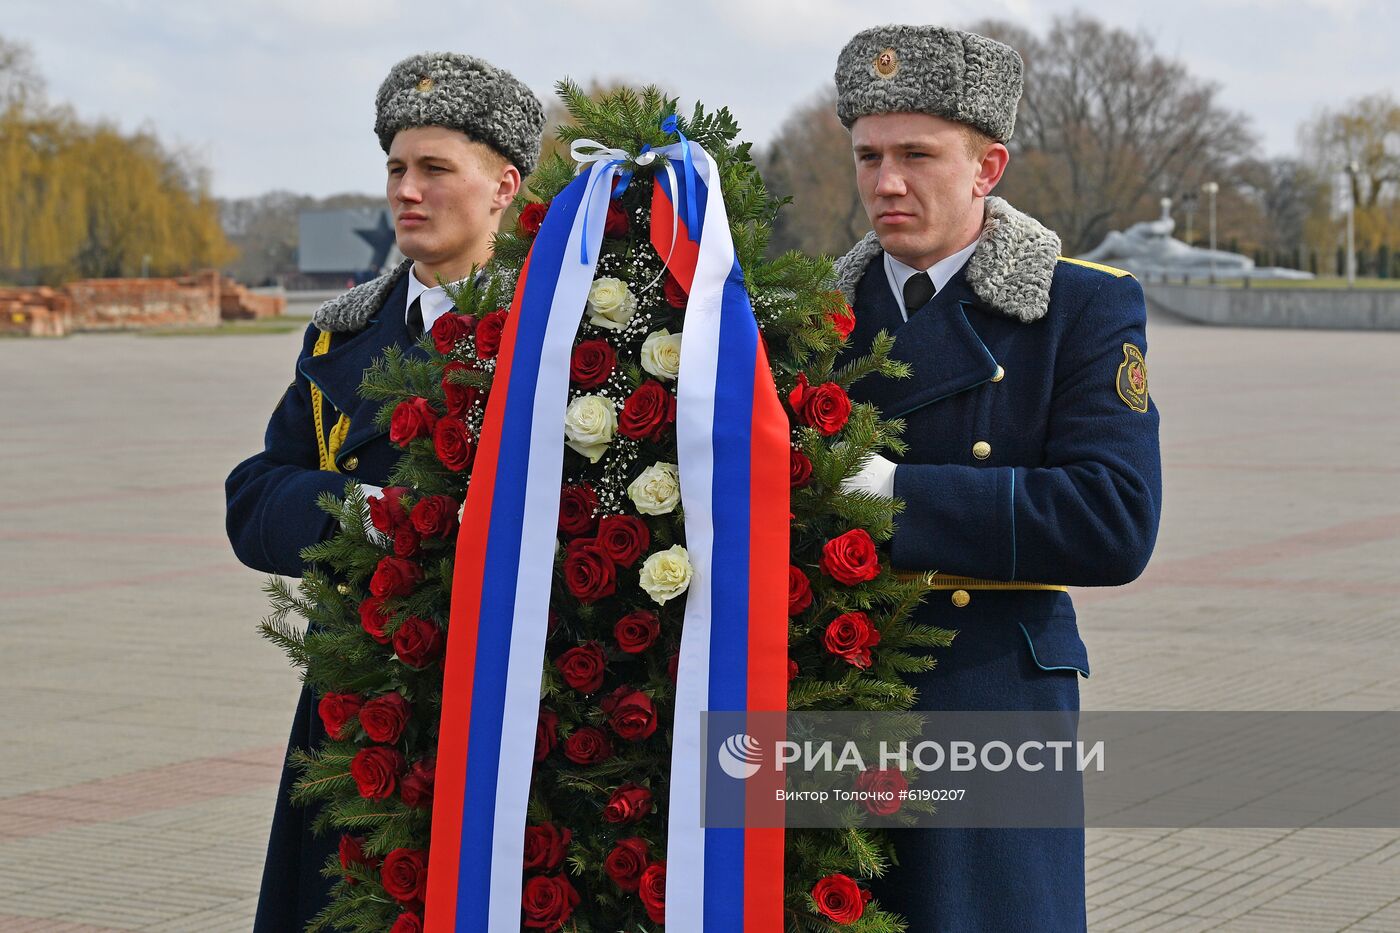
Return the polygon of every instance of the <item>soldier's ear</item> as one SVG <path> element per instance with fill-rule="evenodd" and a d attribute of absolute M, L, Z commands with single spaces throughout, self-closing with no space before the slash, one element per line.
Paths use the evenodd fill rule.
<path fill-rule="evenodd" d="M 498 178 L 498 184 L 493 201 L 493 206 L 498 210 L 504 210 L 510 207 L 522 187 L 522 177 L 518 168 L 513 164 L 506 162 L 501 169 Z"/>
<path fill-rule="evenodd" d="M 982 155 L 974 181 L 974 196 L 980 198 L 988 196 L 1000 181 L 1009 162 L 1010 155 L 1006 146 L 1001 143 L 995 142 L 989 145 Z"/>

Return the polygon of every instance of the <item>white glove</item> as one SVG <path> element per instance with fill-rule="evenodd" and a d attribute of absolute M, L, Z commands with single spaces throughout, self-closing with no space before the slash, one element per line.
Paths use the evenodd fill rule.
<path fill-rule="evenodd" d="M 863 462 L 860 472 L 844 480 L 841 485 L 841 491 L 848 493 L 858 492 L 877 497 L 894 498 L 894 478 L 897 464 L 878 454 L 872 454 Z"/>
<path fill-rule="evenodd" d="M 382 547 L 391 546 L 392 540 L 373 526 L 367 510 L 364 526 L 367 536 L 372 543 Z M 360 484 L 367 503 L 372 498 L 382 497 L 383 487 L 369 484 Z"/>

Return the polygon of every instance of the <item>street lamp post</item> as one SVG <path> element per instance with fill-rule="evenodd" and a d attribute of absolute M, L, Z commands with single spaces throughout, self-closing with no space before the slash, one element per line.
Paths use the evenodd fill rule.
<path fill-rule="evenodd" d="M 1210 261 L 1210 279 L 1211 285 L 1215 283 L 1216 266 L 1215 261 L 1217 227 L 1216 226 L 1216 198 L 1219 188 L 1217 182 L 1211 181 L 1202 185 L 1202 191 L 1208 196 L 1209 226 L 1209 248 L 1211 252 Z"/>
<path fill-rule="evenodd" d="M 1193 221 L 1198 197 L 1194 191 L 1187 191 L 1180 198 L 1186 219 L 1184 240 L 1190 246 L 1193 242 Z"/>
<path fill-rule="evenodd" d="M 1356 178 L 1360 168 L 1355 160 L 1348 162 L 1345 168 L 1349 181 L 1346 235 L 1346 273 L 1348 288 L 1355 286 L 1356 269 L 1355 236 Z"/>

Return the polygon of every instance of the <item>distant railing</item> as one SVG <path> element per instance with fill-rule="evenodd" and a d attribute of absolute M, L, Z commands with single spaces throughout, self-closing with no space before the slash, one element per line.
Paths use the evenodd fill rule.
<path fill-rule="evenodd" d="M 1227 326 L 1362 330 L 1400 330 L 1400 289 L 1364 288 L 1327 288 L 1314 285 L 1294 286 L 1277 283 L 1252 287 L 1200 284 L 1174 284 L 1148 280 L 1143 286 L 1149 306 L 1201 323 Z"/>

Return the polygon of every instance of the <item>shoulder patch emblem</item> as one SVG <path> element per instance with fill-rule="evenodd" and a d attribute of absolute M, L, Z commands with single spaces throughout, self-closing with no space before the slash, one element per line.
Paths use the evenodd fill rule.
<path fill-rule="evenodd" d="M 1132 410 L 1142 413 L 1148 412 L 1148 384 L 1147 369 L 1144 357 L 1140 349 L 1131 343 L 1124 343 L 1123 348 L 1124 358 L 1118 367 L 1116 375 L 1116 386 L 1118 395 Z"/>

